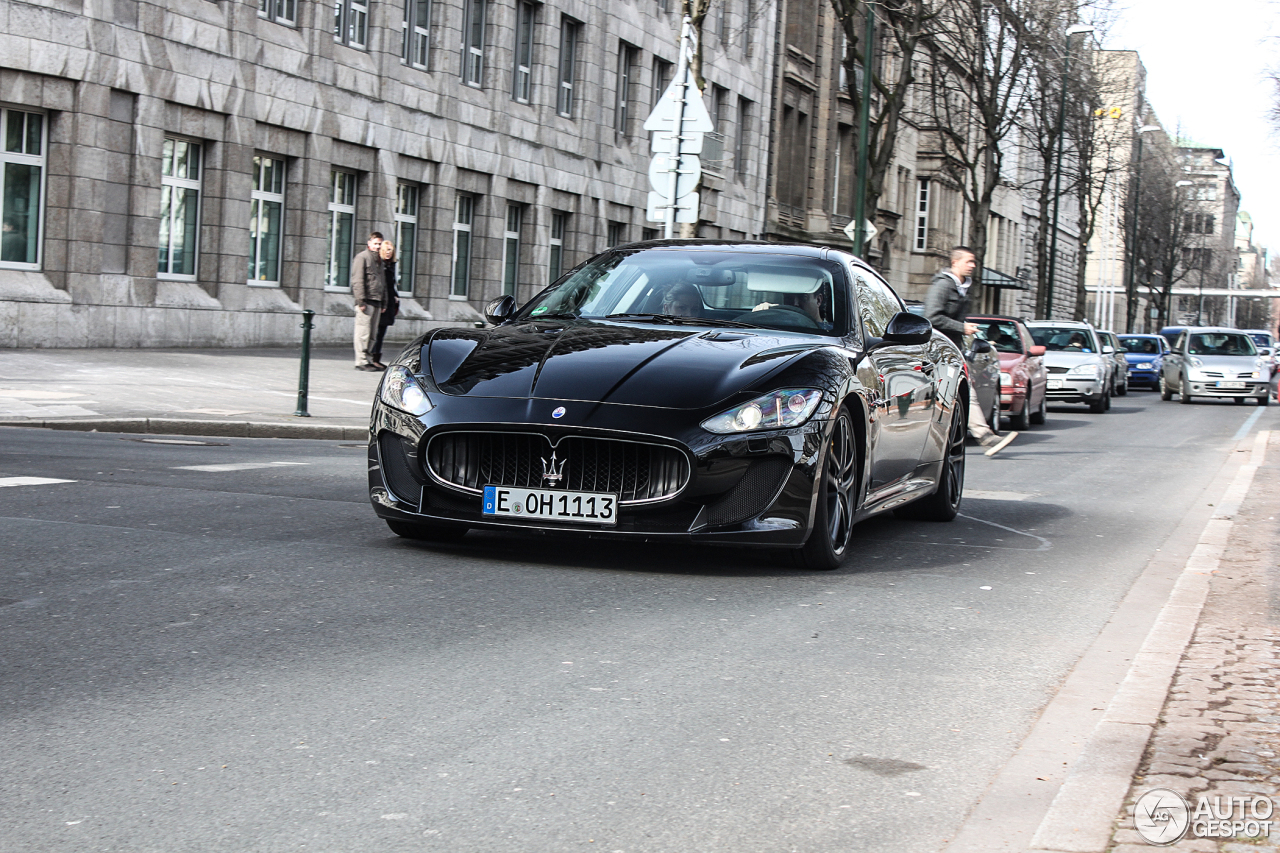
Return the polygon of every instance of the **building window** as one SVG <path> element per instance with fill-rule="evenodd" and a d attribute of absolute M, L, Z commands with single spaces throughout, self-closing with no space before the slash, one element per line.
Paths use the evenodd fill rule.
<path fill-rule="evenodd" d="M 706 171 L 721 175 L 725 169 L 725 136 L 724 131 L 726 120 L 728 89 L 714 84 L 710 88 L 710 99 L 708 105 L 708 111 L 714 131 L 705 135 L 701 157 L 703 167 Z"/>
<path fill-rule="evenodd" d="M 549 282 L 553 283 L 560 278 L 563 272 L 564 258 L 564 242 L 569 214 L 562 212 L 552 212 L 551 221 Z"/>
<path fill-rule="evenodd" d="M 285 161 L 263 155 L 255 155 L 253 160 L 254 180 L 251 199 L 250 234 L 251 243 L 248 270 L 248 283 L 279 285 L 280 279 L 285 181 Z"/>
<path fill-rule="evenodd" d="M 572 118 L 574 106 L 574 91 L 576 56 L 581 24 L 565 16 L 562 20 L 558 77 L 559 83 L 557 98 L 557 114 Z"/>
<path fill-rule="evenodd" d="M 161 188 L 161 207 L 158 264 L 158 276 L 195 279 L 198 242 L 201 183 L 201 144 L 167 136 L 163 142 Z"/>
<path fill-rule="evenodd" d="M 404 17 L 402 25 L 402 36 L 401 59 L 406 64 L 425 69 L 428 65 L 429 34 L 431 5 L 430 0 L 404 0 Z"/>
<path fill-rule="evenodd" d="M 504 233 L 503 264 L 503 295 L 517 296 L 522 223 L 524 208 L 519 204 L 507 204 L 506 225 Z"/>
<path fill-rule="evenodd" d="M 293 26 L 296 22 L 296 0 L 259 0 L 259 16 L 268 20 Z"/>
<path fill-rule="evenodd" d="M 660 230 L 656 228 L 644 227 L 641 233 L 641 240 L 644 241 L 656 240 L 660 238 L 661 234 Z"/>
<path fill-rule="evenodd" d="M 515 37 L 514 63 L 512 93 L 513 100 L 528 104 L 531 100 L 531 70 L 533 62 L 534 28 L 536 9 L 535 3 L 521 0 L 516 7 L 517 17 Z"/>
<path fill-rule="evenodd" d="M 2 200 L 2 240 L 0 244 L 0 264 L 33 269 L 39 265 L 40 229 L 42 225 L 43 181 L 45 170 L 45 122 L 42 114 L 0 108 L 0 127 L 3 133 L 3 147 L 0 151 L 0 196 Z"/>
<path fill-rule="evenodd" d="M 619 41 L 617 72 L 617 82 L 615 98 L 614 130 L 624 136 L 629 134 L 629 121 L 630 113 L 629 106 L 632 95 L 631 84 L 637 49 L 629 44 Z"/>
<path fill-rule="evenodd" d="M 738 97 L 738 107 L 736 137 L 734 141 L 734 167 L 738 178 L 746 179 L 748 172 L 748 139 L 751 129 L 753 115 L 752 102 L 746 98 Z"/>
<path fill-rule="evenodd" d="M 335 0 L 335 22 L 334 37 L 337 42 L 356 48 L 365 48 L 367 44 L 368 16 L 368 0 Z"/>
<path fill-rule="evenodd" d="M 627 227 L 626 223 L 615 221 L 609 221 L 607 228 L 607 247 L 611 247 L 620 245 L 626 242 L 626 231 Z"/>
<path fill-rule="evenodd" d="M 463 82 L 474 87 L 481 87 L 483 82 L 486 13 L 487 9 L 487 0 L 466 0 L 463 32 Z"/>
<path fill-rule="evenodd" d="M 396 291 L 406 295 L 412 295 L 416 268 L 416 241 L 418 222 L 419 188 L 415 185 L 400 183 L 397 187 L 396 204 L 394 217 L 396 233 L 395 238 L 397 259 L 396 270 Z"/>
<path fill-rule="evenodd" d="M 919 178 L 917 184 L 917 194 L 915 210 L 915 250 L 922 251 L 927 250 L 928 232 L 929 194 L 929 178 Z"/>
<path fill-rule="evenodd" d="M 472 251 L 472 235 L 475 197 L 465 194 L 459 194 L 456 201 L 455 216 L 453 227 L 454 237 L 452 259 L 452 273 L 451 296 L 464 299 L 468 297 Z"/>
<path fill-rule="evenodd" d="M 332 169 L 331 174 L 331 194 L 328 206 L 329 222 L 325 285 L 326 289 L 350 289 L 350 266 L 353 255 L 356 194 L 356 174 Z"/>

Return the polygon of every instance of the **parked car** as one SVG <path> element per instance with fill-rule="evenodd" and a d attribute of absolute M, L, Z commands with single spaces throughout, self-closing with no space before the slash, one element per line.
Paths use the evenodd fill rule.
<path fill-rule="evenodd" d="M 1162 400 L 1169 401 L 1176 392 L 1182 403 L 1190 403 L 1194 396 L 1230 398 L 1242 405 L 1247 397 L 1255 398 L 1259 406 L 1267 406 L 1270 401 L 1270 366 L 1266 357 L 1260 354 L 1252 338 L 1241 330 L 1218 327 L 1191 327 L 1179 334 L 1170 352 L 1163 360 L 1160 389 Z"/>
<path fill-rule="evenodd" d="M 1172 348 L 1177 339 L 1178 335 L 1189 327 L 1183 326 L 1166 326 L 1161 328 L 1159 334 L 1165 338 L 1170 348 Z"/>
<path fill-rule="evenodd" d="M 1000 356 L 987 340 L 978 335 L 966 337 L 962 353 L 968 365 L 972 390 L 987 423 L 993 432 L 998 434 L 1001 429 L 1001 413 L 1003 397 L 1003 376 Z M 924 304 L 917 301 L 905 301 L 906 311 L 924 316 Z"/>
<path fill-rule="evenodd" d="M 1126 396 L 1129 388 L 1128 377 L 1128 362 L 1126 358 L 1126 352 L 1114 332 L 1100 329 L 1097 334 L 1103 346 L 1103 352 L 1111 357 L 1112 365 L 1112 393 L 1116 396 Z"/>
<path fill-rule="evenodd" d="M 996 350 L 1000 363 L 1000 409 L 1010 420 L 1012 429 L 1027 430 L 1033 424 L 1045 424 L 1047 408 L 1047 375 L 1043 359 L 1045 347 L 1035 343 L 1029 330 L 1023 321 L 1014 318 L 995 316 L 972 316 L 967 319 L 979 326 L 978 336 L 990 342 Z"/>
<path fill-rule="evenodd" d="M 963 494 L 969 385 L 960 351 L 924 319 L 912 314 L 877 274 L 849 252 L 806 244 L 650 241 L 614 247 L 590 259 L 521 306 L 509 295 L 490 302 L 485 315 L 494 328 L 440 328 L 414 340 L 385 372 L 371 412 L 368 479 L 372 507 L 396 535 L 425 540 L 457 539 L 471 527 L 632 539 L 660 539 L 793 549 L 800 566 L 835 569 L 854 547 L 851 532 L 856 522 L 885 511 L 945 522 L 956 516 Z"/>
<path fill-rule="evenodd" d="M 1127 334 L 1117 336 L 1125 352 L 1125 356 L 1128 363 L 1128 381 L 1131 386 L 1158 389 L 1160 372 L 1165 354 L 1169 352 L 1169 344 L 1163 336 L 1156 334 Z"/>
<path fill-rule="evenodd" d="M 1110 355 L 1103 352 L 1103 346 L 1092 326 L 1082 322 L 1047 320 L 1026 323 L 1035 343 L 1046 347 L 1044 361 L 1047 372 L 1047 397 L 1049 403 L 1087 403 L 1093 413 L 1103 413 L 1110 409 L 1113 365 Z"/>

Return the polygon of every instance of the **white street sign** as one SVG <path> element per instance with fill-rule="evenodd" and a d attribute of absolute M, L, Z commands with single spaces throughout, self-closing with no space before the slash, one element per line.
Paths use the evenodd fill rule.
<path fill-rule="evenodd" d="M 690 72 L 686 71 L 685 79 L 686 84 L 682 85 L 680 80 L 673 80 L 643 125 L 644 129 L 650 131 L 671 130 L 676 121 L 681 119 L 681 98 L 687 91 L 681 124 L 681 133 L 706 132 L 713 132 L 715 128 L 699 91 L 694 84 Z"/>
<path fill-rule="evenodd" d="M 869 242 L 877 232 L 876 226 L 870 220 L 864 220 L 863 226 L 864 242 Z M 843 232 L 851 241 L 855 241 L 855 221 L 851 219 L 844 228 Z"/>
<path fill-rule="evenodd" d="M 698 219 L 699 201 L 699 193 L 693 192 L 678 198 L 676 202 L 676 212 L 675 223 L 696 223 Z M 664 196 L 651 191 L 648 196 L 648 205 L 646 215 L 647 221 L 666 222 L 670 203 Z"/>
<path fill-rule="evenodd" d="M 679 198 L 693 191 L 701 175 L 700 159 L 694 154 L 684 154 L 679 159 L 675 196 Z M 672 157 L 665 153 L 658 153 L 652 159 L 649 171 L 649 177 L 652 189 L 664 198 L 669 198 L 671 194 L 671 173 Z"/>
<path fill-rule="evenodd" d="M 701 132 L 690 132 L 680 136 L 680 150 L 682 154 L 700 154 L 703 149 L 705 134 Z M 661 130 L 653 133 L 651 137 L 651 152 L 656 153 L 667 153 L 672 151 L 675 134 L 669 130 Z"/>

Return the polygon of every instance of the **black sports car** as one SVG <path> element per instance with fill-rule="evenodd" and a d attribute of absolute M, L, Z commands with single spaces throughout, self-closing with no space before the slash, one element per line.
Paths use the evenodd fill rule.
<path fill-rule="evenodd" d="M 848 252 L 804 245 L 694 241 L 653 241 L 617 247 L 586 261 L 520 308 L 506 295 L 486 309 L 493 329 L 438 329 L 414 341 L 386 371 L 372 412 L 369 475 L 371 505 L 397 535 L 420 539 L 454 539 L 472 528 L 501 528 L 791 548 L 803 567 L 835 569 L 847 552 L 854 523 L 889 508 L 913 517 L 946 521 L 955 516 L 962 497 L 969 384 L 962 354 L 924 319 L 905 311 L 900 298 L 872 271 Z"/>

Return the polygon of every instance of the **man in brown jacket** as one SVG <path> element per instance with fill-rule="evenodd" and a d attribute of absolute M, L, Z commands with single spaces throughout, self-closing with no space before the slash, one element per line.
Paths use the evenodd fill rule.
<path fill-rule="evenodd" d="M 367 248 L 356 255 L 351 266 L 350 284 L 355 310 L 354 342 L 355 358 L 355 369 L 368 372 L 377 372 L 382 369 L 376 365 L 371 349 L 382 312 L 382 305 L 386 297 L 384 265 L 379 251 L 383 238 L 381 232 L 371 232 L 367 242 Z"/>

